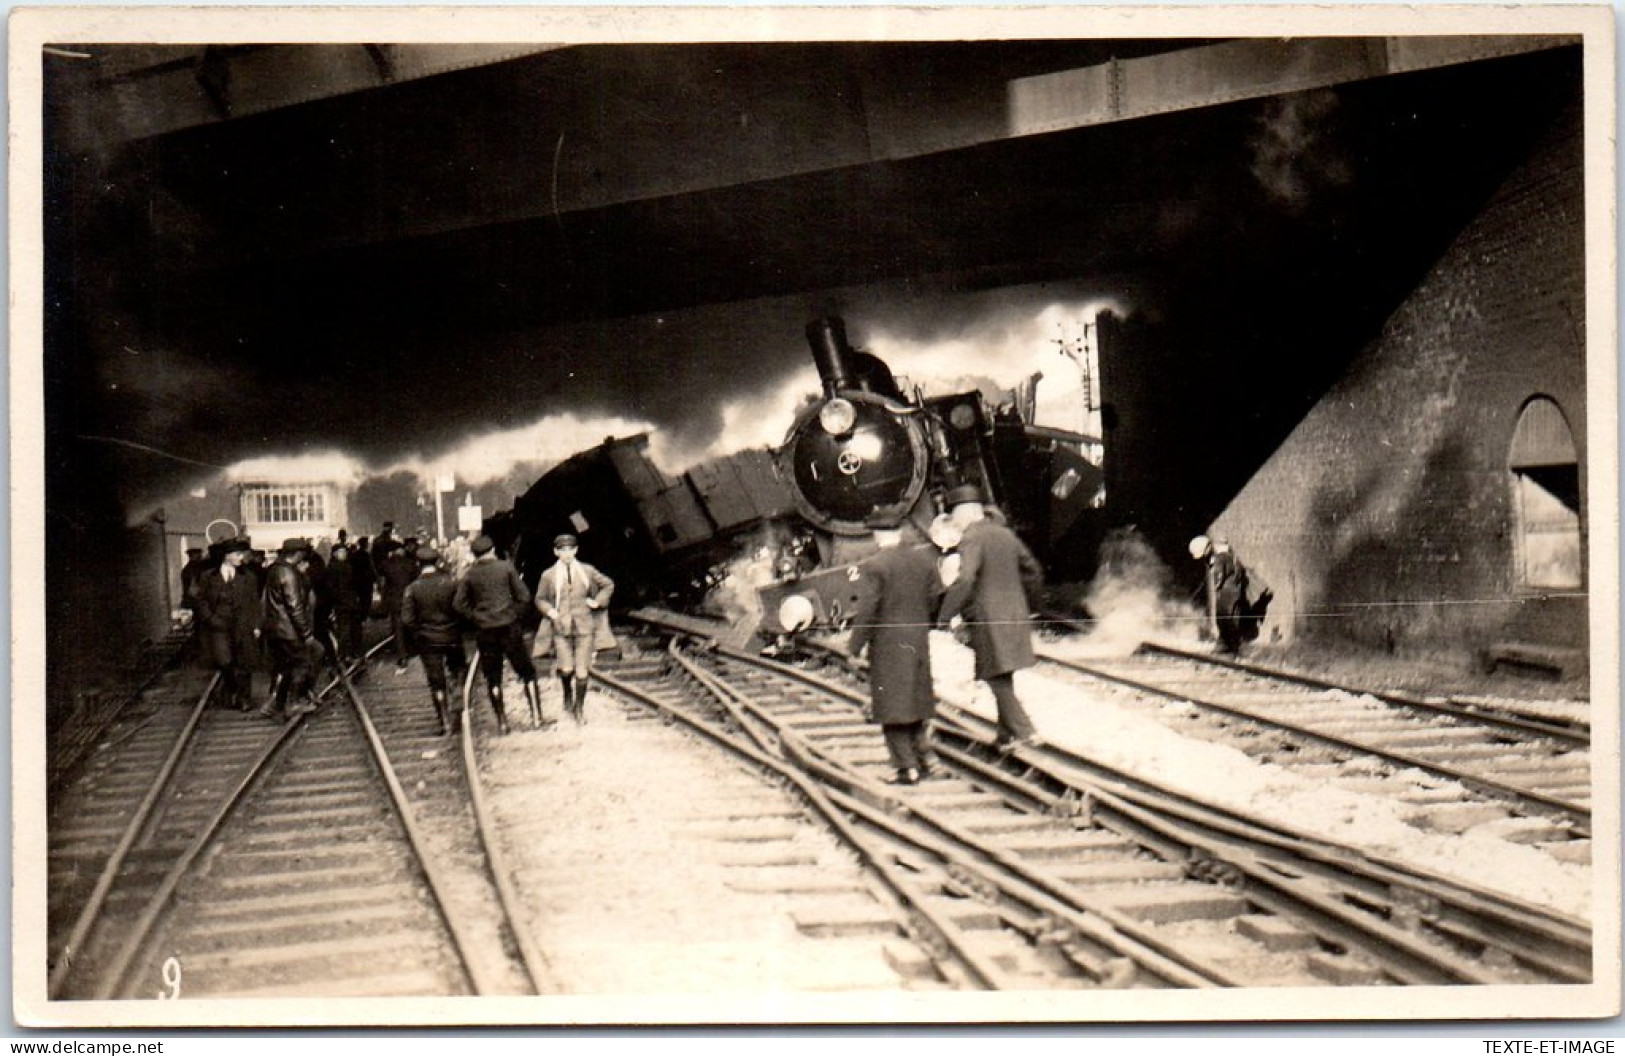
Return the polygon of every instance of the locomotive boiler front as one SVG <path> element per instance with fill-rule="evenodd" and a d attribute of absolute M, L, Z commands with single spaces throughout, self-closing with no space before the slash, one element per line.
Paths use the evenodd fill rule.
<path fill-rule="evenodd" d="M 927 429 L 917 409 L 904 399 L 888 368 L 877 357 L 849 348 L 840 319 L 819 319 L 808 325 L 807 334 L 823 386 L 823 397 L 799 411 L 779 455 L 799 511 L 812 525 L 837 535 L 865 535 L 868 521 L 876 517 L 901 521 L 917 504 L 926 487 L 930 463 Z"/>

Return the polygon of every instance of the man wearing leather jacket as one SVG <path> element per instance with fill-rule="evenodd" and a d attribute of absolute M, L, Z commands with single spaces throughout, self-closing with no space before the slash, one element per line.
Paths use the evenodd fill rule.
<path fill-rule="evenodd" d="M 260 717 L 276 719 L 284 712 L 296 714 L 316 711 L 318 706 L 314 696 L 315 664 L 322 651 L 316 641 L 310 584 L 297 565 L 310 545 L 304 538 L 286 539 L 277 558 L 268 568 L 264 604 L 265 610 L 264 639 L 271 654 L 274 694 L 257 712 Z M 294 704 L 287 705 L 291 695 Z"/>

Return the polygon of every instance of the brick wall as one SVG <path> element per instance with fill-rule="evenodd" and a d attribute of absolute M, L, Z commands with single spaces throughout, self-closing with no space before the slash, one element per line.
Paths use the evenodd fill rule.
<path fill-rule="evenodd" d="M 1495 641 L 1511 636 L 1552 645 L 1585 647 L 1584 598 L 1545 598 L 1520 592 L 1514 579 L 1512 479 L 1506 460 L 1519 414 L 1528 398 L 1541 394 L 1558 402 L 1573 432 L 1580 462 L 1582 542 L 1587 513 L 1584 328 L 1583 166 L 1579 107 L 1564 114 L 1384 326 L 1381 333 L 1216 519 L 1212 531 L 1228 540 L 1276 591 L 1265 636 L 1349 637 L 1381 648 L 1479 653 Z"/>

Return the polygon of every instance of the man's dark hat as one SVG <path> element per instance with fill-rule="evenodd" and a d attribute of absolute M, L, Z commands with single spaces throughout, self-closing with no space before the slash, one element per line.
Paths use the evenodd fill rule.
<path fill-rule="evenodd" d="M 482 555 L 494 549 L 494 543 L 492 539 L 484 534 L 474 539 L 471 545 L 471 550 L 474 555 Z"/>
<path fill-rule="evenodd" d="M 555 549 L 565 546 L 577 547 L 578 543 L 576 536 L 569 534 L 561 534 L 555 538 L 553 545 Z"/>
<path fill-rule="evenodd" d="M 432 547 L 426 546 L 422 546 L 417 549 L 415 553 L 416 559 L 421 563 L 429 563 L 438 562 L 440 555 L 438 551 Z"/>
<path fill-rule="evenodd" d="M 196 547 L 186 548 L 185 553 L 189 555 L 199 555 L 203 553 L 203 549 Z"/>
<path fill-rule="evenodd" d="M 285 555 L 295 553 L 309 549 L 310 547 L 308 540 L 298 537 L 291 537 L 284 540 L 280 552 Z"/>
<path fill-rule="evenodd" d="M 975 485 L 968 484 L 958 486 L 948 491 L 945 501 L 948 509 L 964 503 L 985 503 L 985 498 L 980 488 Z"/>
<path fill-rule="evenodd" d="M 246 552 L 252 549 L 251 545 L 247 539 L 241 538 L 232 538 L 221 544 L 221 550 L 222 554 L 237 552 Z"/>

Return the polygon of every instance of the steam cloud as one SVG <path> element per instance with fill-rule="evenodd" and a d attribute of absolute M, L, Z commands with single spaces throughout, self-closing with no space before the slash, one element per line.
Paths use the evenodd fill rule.
<path fill-rule="evenodd" d="M 1075 656 L 1104 657 L 1129 655 L 1148 639 L 1177 640 L 1193 645 L 1197 640 L 1202 613 L 1173 586 L 1174 576 L 1143 537 L 1132 527 L 1112 531 L 1101 545 L 1098 569 L 1081 600 L 1084 608 L 1092 615 L 1093 629 L 1081 639 L 1069 640 L 1063 648 Z"/>

